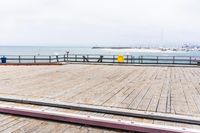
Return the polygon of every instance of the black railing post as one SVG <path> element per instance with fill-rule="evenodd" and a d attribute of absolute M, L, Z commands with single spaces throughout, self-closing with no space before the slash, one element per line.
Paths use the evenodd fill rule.
<path fill-rule="evenodd" d="M 143 56 L 141 56 L 141 64 L 143 64 Z"/>
<path fill-rule="evenodd" d="M 56 59 L 58 63 L 59 61 L 58 55 L 57 54 Z"/>
<path fill-rule="evenodd" d="M 19 55 L 19 63 L 21 63 L 21 57 Z"/>
<path fill-rule="evenodd" d="M 132 54 L 131 56 L 131 65 L 132 63 Z"/>
<path fill-rule="evenodd" d="M 175 62 L 175 56 L 173 56 L 173 65 Z"/>
<path fill-rule="evenodd" d="M 113 63 L 115 63 L 115 55 L 113 55 Z"/>
<path fill-rule="evenodd" d="M 75 55 L 75 62 L 77 62 L 77 55 Z"/>
<path fill-rule="evenodd" d="M 129 56 L 127 54 L 127 65 L 128 63 Z"/>
<path fill-rule="evenodd" d="M 66 55 L 64 53 L 64 62 L 66 62 Z"/>
<path fill-rule="evenodd" d="M 159 57 L 157 55 L 157 65 L 159 62 Z"/>
<path fill-rule="evenodd" d="M 49 63 L 51 63 L 51 56 L 49 56 Z"/>
<path fill-rule="evenodd" d="M 34 63 L 36 63 L 36 56 L 34 56 Z"/>
<path fill-rule="evenodd" d="M 67 52 L 67 62 L 69 58 L 69 52 Z"/>
<path fill-rule="evenodd" d="M 190 66 L 192 63 L 192 59 L 190 55 Z"/>
<path fill-rule="evenodd" d="M 138 62 L 140 65 L 140 56 L 138 56 Z"/>

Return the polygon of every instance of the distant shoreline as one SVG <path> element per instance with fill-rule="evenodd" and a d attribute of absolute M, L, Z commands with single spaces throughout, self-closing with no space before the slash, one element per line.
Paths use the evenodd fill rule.
<path fill-rule="evenodd" d="M 100 49 L 115 50 L 136 50 L 143 51 L 143 50 L 147 52 L 148 51 L 164 51 L 162 52 L 169 51 L 175 52 L 180 51 L 178 52 L 182 51 L 180 52 L 196 51 L 200 51 L 200 48 L 196 49 L 198 48 L 194 49 L 196 48 L 192 49 L 188 48 L 182 48 L 184 47 L 180 48 L 163 48 L 161 47 L 157 48 L 143 47 L 92 47 L 92 49 Z"/>

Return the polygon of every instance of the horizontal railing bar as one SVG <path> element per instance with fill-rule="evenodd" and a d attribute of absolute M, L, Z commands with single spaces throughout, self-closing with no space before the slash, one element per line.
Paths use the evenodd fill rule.
<path fill-rule="evenodd" d="M 36 59 L 32 58 L 20 58 L 20 60 L 49 60 L 49 58 L 34 58 Z M 7 60 L 19 60 L 19 58 L 7 58 Z"/>
<path fill-rule="evenodd" d="M 174 59 L 149 59 L 151 58 L 147 59 L 148 58 L 142 58 L 142 60 L 172 60 Z M 191 61 L 189 60 L 191 59 L 175 59 L 173 60 L 175 61 L 179 61 L 177 60 L 184 61 Z M 34 60 L 34 58 L 24 58 L 20 58 L 20 60 Z M 7 58 L 7 60 L 19 60 L 19 58 Z M 133 58 L 135 59 L 128 58 L 128 60 L 141 60 L 141 58 Z M 35 58 L 37 60 L 44 59 L 45 60 L 49 60 L 49 58 Z M 102 59 L 113 60 L 113 59 L 117 60 L 117 58 L 104 58 Z M 77 57 L 76 59 L 83 59 L 84 58 Z M 75 59 L 75 58 L 70 57 L 67 59 Z M 98 58 L 87 58 L 90 59 L 100 59 Z M 59 57 L 61 58 L 57 58 L 60 59 L 64 59 L 64 57 Z M 192 61 L 199 61 L 197 60 L 191 60 Z M 50 58 L 53 59 L 58 59 L 56 58 Z M 127 60 L 127 58 L 124 59 Z"/>

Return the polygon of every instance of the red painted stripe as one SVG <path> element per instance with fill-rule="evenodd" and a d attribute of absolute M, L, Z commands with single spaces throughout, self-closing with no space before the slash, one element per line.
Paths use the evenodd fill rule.
<path fill-rule="evenodd" d="M 185 132 L 190 133 L 198 133 L 195 131 L 190 130 L 185 130 L 178 128 L 166 127 L 160 126 L 156 126 L 152 124 L 146 124 L 132 123 L 129 121 L 120 121 L 115 119 L 111 119 L 95 117 L 91 117 L 83 115 L 71 114 L 67 113 L 63 113 L 48 111 L 42 111 L 18 108 L 8 107 L 0 107 L 0 112 L 3 113 L 9 114 L 16 115 L 31 117 L 44 119 L 51 120 L 66 122 L 74 123 L 78 124 L 82 124 L 86 125 L 95 126 L 106 128 L 117 129 L 129 131 L 145 132 L 150 133 L 181 133 Z"/>

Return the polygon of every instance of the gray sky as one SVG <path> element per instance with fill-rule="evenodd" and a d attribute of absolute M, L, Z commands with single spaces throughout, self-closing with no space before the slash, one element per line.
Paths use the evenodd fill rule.
<path fill-rule="evenodd" d="M 29 45 L 46 43 L 50 45 L 61 44 L 92 45 L 97 44 L 112 45 L 129 45 L 139 43 L 150 44 L 162 42 L 161 36 L 163 35 L 164 44 L 184 42 L 199 42 L 200 36 L 200 7 L 199 9 L 200 1 L 198 0 L 0 0 L 0 45 L 11 44 L 25 44 Z"/>

